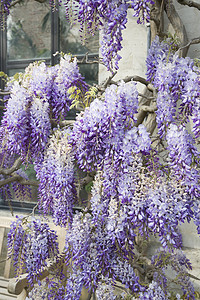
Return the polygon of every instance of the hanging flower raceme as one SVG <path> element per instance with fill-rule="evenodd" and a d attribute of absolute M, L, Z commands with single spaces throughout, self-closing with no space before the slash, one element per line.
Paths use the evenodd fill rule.
<path fill-rule="evenodd" d="M 50 72 L 52 72 L 54 79 L 51 88 L 51 95 L 49 98 L 49 103 L 51 112 L 51 116 L 57 123 L 65 118 L 67 113 L 69 110 L 72 103 L 72 99 L 70 98 L 70 94 L 69 90 L 71 87 L 75 87 L 81 90 L 83 96 L 87 89 L 87 86 L 82 76 L 79 71 L 76 58 L 72 59 L 71 55 L 64 55 L 60 60 L 59 64 L 51 68 Z"/>
<path fill-rule="evenodd" d="M 183 78 L 183 88 L 181 92 L 181 108 L 180 110 L 184 117 L 186 117 L 189 122 L 189 117 L 191 118 L 192 122 L 192 131 L 194 134 L 194 136 L 197 140 L 200 136 L 200 74 L 199 69 L 194 66 L 193 60 L 192 60 L 188 58 L 187 68 L 181 64 L 181 67 L 185 69 L 187 72 Z M 182 58 L 181 63 L 183 60 Z"/>
<path fill-rule="evenodd" d="M 121 140 L 116 142 L 110 147 L 106 150 L 105 155 L 102 166 L 103 174 L 103 179 L 104 193 L 108 198 L 112 197 L 116 197 L 118 194 L 118 188 L 119 182 L 127 173 L 132 171 L 132 167 L 135 161 L 135 156 L 140 153 L 138 160 L 138 167 L 140 162 L 141 156 L 140 158 L 141 153 L 145 154 L 149 153 L 151 146 L 151 141 L 148 133 L 147 132 L 145 127 L 142 124 L 137 127 L 134 127 L 126 131 L 124 130 L 119 131 Z M 115 133 L 115 138 L 117 135 Z M 119 123 L 122 124 L 122 122 Z"/>
<path fill-rule="evenodd" d="M 14 80 L 9 84 L 10 90 L 10 96 L 7 101 L 6 108 L 1 127 L 0 132 L 3 142 L 2 152 L 9 151 L 10 154 L 19 154 L 23 160 L 28 162 L 39 161 L 43 158 L 44 153 L 51 131 L 53 121 L 56 124 L 63 120 L 70 108 L 72 101 L 70 97 L 69 88 L 75 86 L 81 90 L 83 95 L 87 88 L 79 71 L 76 60 L 69 55 L 62 58 L 60 64 L 52 67 L 48 67 L 43 63 L 38 63 L 30 64 L 23 75 L 19 76 L 19 80 Z"/>
<path fill-rule="evenodd" d="M 127 1 L 117 1 L 120 3 L 116 3 L 116 1 L 111 1 L 103 15 L 103 23 L 101 45 L 101 49 L 100 49 L 103 59 L 103 61 L 108 70 L 118 69 L 118 63 L 121 57 L 118 53 L 122 48 L 122 30 L 126 28 L 127 18 L 127 13 L 128 5 Z"/>
<path fill-rule="evenodd" d="M 131 6 L 134 10 L 135 11 L 133 15 L 133 16 L 138 18 L 137 21 L 138 24 L 145 23 L 146 20 L 148 22 L 150 19 L 150 6 L 154 4 L 154 1 L 150 0 L 132 0 L 131 2 Z"/>
<path fill-rule="evenodd" d="M 57 236 L 55 232 L 49 228 L 49 227 L 46 223 L 42 223 L 39 219 L 32 218 L 31 220 L 26 220 L 28 219 L 22 217 L 18 217 L 16 221 L 11 224 L 11 228 L 8 234 L 8 256 L 12 258 L 14 262 L 14 266 L 19 268 L 19 265 L 22 266 L 23 270 L 29 274 L 27 278 L 31 286 L 37 279 L 38 281 L 38 277 L 47 265 L 47 260 L 52 259 L 58 255 L 58 249 Z"/>
<path fill-rule="evenodd" d="M 154 78 L 157 67 L 158 62 L 161 61 L 166 61 L 168 55 L 170 60 L 170 56 L 169 53 L 170 47 L 168 43 L 163 41 L 164 42 L 160 42 L 158 36 L 156 36 L 150 47 L 146 61 L 147 69 L 146 76 L 147 74 L 147 79 L 148 81 L 152 81 Z"/>
<path fill-rule="evenodd" d="M 104 224 L 98 221 L 93 222 L 91 214 L 84 214 L 80 213 L 75 215 L 71 229 L 67 231 L 66 240 L 66 256 L 70 256 L 66 262 L 70 263 L 70 258 L 72 258 L 72 263 L 71 267 L 73 272 L 70 274 L 66 289 L 67 290 L 66 299 L 79 299 L 81 291 L 84 285 L 89 290 L 95 291 L 98 288 L 103 284 L 102 279 L 105 281 L 110 281 L 111 286 L 114 285 L 117 278 L 128 288 L 130 288 L 132 292 L 138 292 L 143 289 L 138 281 L 139 279 L 135 274 L 133 267 L 127 262 L 124 263 L 118 256 L 116 247 L 107 235 L 106 231 L 104 229 Z M 72 257 L 70 255 L 71 252 Z"/>
<path fill-rule="evenodd" d="M 158 125 L 158 131 L 160 136 L 163 137 L 166 133 L 169 124 L 174 123 L 178 114 L 178 122 L 189 122 L 191 117 L 193 122 L 193 126 L 192 130 L 196 138 L 198 138 L 200 130 L 199 109 L 200 105 L 199 104 L 200 89 L 199 70 L 195 65 L 193 60 L 188 57 L 184 58 L 179 58 L 178 53 L 174 53 L 170 44 L 170 40 L 160 43 L 158 37 L 156 37 L 150 48 L 146 63 L 147 63 L 147 79 L 153 82 L 154 85 L 158 91 L 157 98 L 156 120 Z M 180 105 L 177 109 L 177 104 L 180 99 Z"/>
<path fill-rule="evenodd" d="M 103 103 L 100 99 L 95 99 L 91 106 L 85 110 L 82 114 L 79 115 L 74 125 L 70 142 L 73 146 L 74 152 L 79 164 L 82 169 L 91 171 L 102 165 L 106 151 L 112 148 L 115 150 L 119 149 L 123 139 L 124 131 L 131 127 L 134 123 L 135 119 L 134 115 L 137 111 L 138 105 L 138 94 L 136 88 L 135 83 L 126 84 L 122 82 L 118 88 L 114 85 L 107 89 L 105 93 L 105 100 Z"/>
<path fill-rule="evenodd" d="M 45 215 L 52 214 L 55 223 L 62 226 L 66 226 L 67 222 L 71 222 L 72 216 L 73 211 L 72 210 L 77 197 L 76 192 L 75 183 L 75 179 L 72 149 L 68 142 L 69 132 L 64 130 L 62 131 L 56 130 L 50 139 L 44 157 L 43 161 L 36 165 L 36 177 L 40 180 L 39 191 L 39 200 L 40 206 L 42 210 Z"/>
<path fill-rule="evenodd" d="M 3 30 L 6 25 L 6 19 L 8 14 L 9 16 L 10 11 L 10 7 L 12 0 L 1 0 L 0 3 L 0 29 L 2 26 Z"/>
<path fill-rule="evenodd" d="M 2 146 L 1 151 L 5 153 L 7 150 L 10 154 L 17 153 L 25 157 L 28 152 L 30 145 L 29 137 L 31 132 L 31 128 L 29 127 L 30 111 L 29 105 L 30 101 L 29 95 L 27 93 L 26 89 L 21 86 L 18 82 L 14 82 L 13 87 L 12 85 L 11 95 L 7 102 L 6 111 L 2 120 L 1 128 Z"/>
<path fill-rule="evenodd" d="M 174 173 L 181 181 L 183 185 L 185 185 L 188 192 L 198 198 L 200 191 L 200 180 L 199 169 L 198 167 L 199 163 L 200 155 L 196 148 L 195 143 L 192 137 L 188 132 L 185 127 L 174 125 L 176 124 L 171 124 L 168 131 L 166 136 L 168 145 L 169 155 L 169 162 L 172 169 Z"/>
<path fill-rule="evenodd" d="M 23 82 L 14 81 L 10 91 L 11 95 L 7 102 L 6 109 L 2 122 L 1 129 L 3 133 L 2 140 L 3 138 L 3 146 L 2 150 L 4 153 L 7 151 L 12 154 L 16 154 L 20 155 L 23 160 L 28 161 L 33 161 L 33 160 L 41 157 L 46 145 L 50 131 L 51 126 L 49 116 L 49 105 L 46 98 L 43 96 L 38 98 L 32 90 L 30 86 L 28 87 L 26 81 L 23 86 Z M 25 82 L 27 79 L 28 74 L 25 73 Z"/>
<path fill-rule="evenodd" d="M 170 181 L 166 181 L 165 176 L 163 178 L 154 182 L 154 186 L 149 186 L 148 192 L 146 194 L 147 198 L 146 207 L 147 227 L 150 232 L 157 234 L 162 245 L 165 249 L 180 248 L 182 245 L 182 238 L 178 226 L 179 224 L 192 219 L 194 215 L 192 208 L 193 208 L 193 202 L 191 198 L 185 191 L 184 186 L 183 188 L 175 177 Z"/>

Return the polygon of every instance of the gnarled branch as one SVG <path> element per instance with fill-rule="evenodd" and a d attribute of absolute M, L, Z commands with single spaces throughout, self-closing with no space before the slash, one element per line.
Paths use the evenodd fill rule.
<path fill-rule="evenodd" d="M 165 10 L 168 18 L 177 36 L 180 40 L 180 45 L 182 46 L 188 43 L 187 33 L 184 25 L 173 4 L 172 1 L 173 0 L 169 0 L 165 6 Z M 181 50 L 180 55 L 184 57 L 186 56 L 188 48 L 185 48 Z"/>
<path fill-rule="evenodd" d="M 200 9 L 200 3 L 194 2 L 195 1 L 185 0 L 177 0 L 178 3 L 182 5 L 188 5 L 186 6 L 197 8 L 199 11 Z"/>
<path fill-rule="evenodd" d="M 149 105 L 151 106 L 145 105 L 141 105 L 139 109 L 140 110 L 144 111 L 145 112 L 153 113 L 157 110 L 157 106 L 155 105 Z"/>
<path fill-rule="evenodd" d="M 187 48 L 187 52 L 189 48 L 189 47 L 194 44 L 199 44 L 200 42 L 200 37 L 196 37 L 198 38 L 194 38 L 191 40 L 185 45 L 179 48 L 179 51 L 185 48 Z"/>
<path fill-rule="evenodd" d="M 4 186 L 5 185 L 16 181 L 20 183 L 22 185 L 26 185 L 39 186 L 39 182 L 37 181 L 31 180 L 27 180 L 25 179 L 19 175 L 15 173 L 13 175 L 7 178 L 0 181 L 0 187 Z"/>
<path fill-rule="evenodd" d="M 14 163 L 13 166 L 7 169 L 3 168 L 0 168 L 0 174 L 5 175 L 9 175 L 18 170 L 20 167 L 22 163 L 21 159 L 19 158 L 17 158 Z"/>

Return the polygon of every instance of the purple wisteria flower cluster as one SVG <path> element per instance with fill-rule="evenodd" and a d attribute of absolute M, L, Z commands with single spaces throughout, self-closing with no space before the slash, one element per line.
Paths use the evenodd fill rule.
<path fill-rule="evenodd" d="M 0 3 L 0 27 L 3 27 L 3 29 L 6 23 L 6 18 L 8 14 L 9 16 L 10 11 L 10 7 L 12 0 L 1 0 Z"/>
<path fill-rule="evenodd" d="M 51 214 L 56 225 L 65 226 L 70 223 L 72 219 L 73 207 L 77 199 L 77 194 L 75 184 L 75 171 L 73 162 L 74 156 L 72 151 L 72 147 L 68 144 L 69 134 L 69 130 L 58 130 L 54 130 L 54 132 L 50 139 L 45 152 L 43 160 L 40 165 L 37 165 L 36 168 L 37 177 L 40 181 L 39 188 L 39 201 L 40 207 L 45 215 Z"/>
<path fill-rule="evenodd" d="M 146 62 L 147 66 L 147 80 L 152 81 L 158 92 L 157 99 L 157 105 L 156 118 L 160 135 L 162 136 L 166 134 L 166 128 L 172 123 L 180 122 L 181 123 L 187 123 L 191 117 L 193 123 L 192 133 L 193 131 L 195 138 L 199 138 L 200 132 L 199 106 L 200 86 L 200 74 L 199 70 L 195 65 L 193 60 L 188 57 L 184 58 L 180 58 L 178 54 L 174 52 L 170 39 L 159 43 L 159 37 L 156 37 L 150 48 Z M 176 108 L 178 104 L 179 108 Z"/>
<path fill-rule="evenodd" d="M 153 43 L 147 59 L 147 78 L 152 81 L 157 90 L 157 95 L 156 104 L 157 102 L 156 118 L 158 126 L 158 134 L 167 141 L 169 154 L 168 159 L 168 164 L 170 168 L 186 187 L 188 193 L 197 197 L 199 196 L 200 183 L 198 163 L 200 158 L 199 153 L 195 145 L 196 141 L 199 137 L 199 103 L 200 87 L 199 82 L 200 74 L 199 70 L 195 65 L 193 60 L 189 58 L 180 58 L 178 53 L 174 53 L 170 47 L 169 43 L 165 42 L 160 43 L 157 37 Z M 191 132 L 187 131 L 190 125 L 192 128 Z"/>
<path fill-rule="evenodd" d="M 126 28 L 127 18 L 127 12 L 130 7 L 134 10 L 133 16 L 137 18 L 137 24 L 148 22 L 150 19 L 150 9 L 154 2 L 153 0 L 113 0 L 81 0 L 77 2 L 70 0 L 59 0 L 58 4 L 63 3 L 66 8 L 66 15 L 70 20 L 72 14 L 80 25 L 80 32 L 84 41 L 86 33 L 94 34 L 97 29 L 102 31 L 101 48 L 102 58 L 105 65 L 109 70 L 118 69 L 118 63 L 121 58 L 118 52 L 122 49 L 122 31 Z M 0 22 L 4 24 L 5 17 L 9 14 L 9 8 L 11 1 L 1 0 L 0 5 L 1 5 Z M 54 0 L 50 0 L 49 3 L 53 10 L 57 10 L 57 4 Z M 74 9 L 74 13 L 70 11 Z M 72 18 L 72 19 L 74 23 L 74 18 Z"/>
<path fill-rule="evenodd" d="M 41 220 L 32 217 L 31 220 L 27 220 L 27 218 L 22 217 L 18 217 L 16 221 L 11 224 L 11 228 L 8 234 L 7 242 L 8 244 L 8 256 L 12 258 L 14 262 L 14 266 L 19 269 L 20 265 L 24 271 L 28 273 L 28 280 L 30 285 L 33 285 L 34 281 L 37 281 L 41 271 L 47 266 L 47 260 L 52 259 L 59 254 L 57 236 L 55 232 L 49 228 L 48 224 L 41 222 Z"/>
<path fill-rule="evenodd" d="M 172 170 L 173 170 L 174 174 L 178 179 L 182 181 L 183 185 L 187 186 L 187 191 L 192 194 L 198 198 L 200 194 L 200 176 L 198 164 L 200 159 L 200 154 L 195 145 L 195 141 L 186 129 L 186 128 L 180 125 L 179 128 L 176 124 L 171 124 L 168 130 L 166 138 L 167 139 L 169 154 L 170 165 Z"/>
<path fill-rule="evenodd" d="M 58 123 L 65 118 L 66 114 L 69 110 L 72 101 L 68 92 L 69 88 L 75 85 L 81 88 L 83 92 L 86 91 L 86 85 L 79 71 L 76 60 L 69 55 L 65 55 L 57 66 L 49 67 L 44 63 L 36 63 L 29 65 L 24 74 L 20 76 L 18 81 L 14 80 L 13 84 L 9 84 L 11 94 L 7 102 L 6 109 L 0 129 L 0 135 L 3 142 L 1 151 L 5 154 L 8 150 L 10 154 L 17 154 L 21 156 L 25 162 L 41 161 L 51 132 L 52 122 Z"/>
<path fill-rule="evenodd" d="M 133 16 L 138 18 L 137 21 L 138 24 L 145 23 L 145 21 L 149 21 L 150 19 L 150 8 L 154 3 L 154 1 L 150 0 L 132 0 L 131 2 L 131 6 L 134 10 L 135 11 L 133 15 Z"/>
<path fill-rule="evenodd" d="M 138 94 L 135 83 L 126 84 L 122 82 L 119 87 L 113 85 L 106 90 L 105 95 L 105 101 L 103 102 L 96 98 L 88 109 L 87 107 L 83 113 L 79 115 L 74 125 L 70 142 L 73 146 L 74 153 L 81 169 L 88 171 L 94 171 L 98 166 L 101 168 L 103 162 L 106 154 L 104 153 L 120 149 L 125 130 L 132 127 L 136 120 L 134 115 L 137 113 L 138 105 Z"/>
<path fill-rule="evenodd" d="M 111 299 L 115 299 L 112 293 L 115 281 L 118 279 L 128 288 L 134 293 L 144 290 L 144 289 L 139 283 L 139 279 L 136 275 L 134 269 L 129 262 L 124 261 L 118 257 L 116 245 L 110 239 L 107 235 L 102 222 L 96 221 L 94 222 L 90 214 L 84 214 L 80 213 L 75 215 L 71 229 L 67 232 L 66 239 L 66 258 L 68 266 L 73 269 L 66 287 L 66 299 L 71 299 L 78 300 L 80 296 L 83 287 L 86 287 L 90 291 L 94 291 L 98 290 L 97 294 L 101 294 L 100 290 L 102 289 L 104 283 L 109 283 Z"/>

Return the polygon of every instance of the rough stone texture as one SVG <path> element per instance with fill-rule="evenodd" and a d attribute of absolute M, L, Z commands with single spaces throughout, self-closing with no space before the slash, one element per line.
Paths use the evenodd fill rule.
<path fill-rule="evenodd" d="M 189 40 L 196 38 L 200 36 L 199 27 L 200 29 L 200 13 L 197 9 L 179 4 L 177 1 L 173 1 L 175 2 L 175 6 L 178 13 L 185 25 L 186 30 L 188 37 Z M 188 56 L 193 58 L 195 57 L 200 58 L 200 44 L 196 44 L 198 45 L 191 45 L 189 50 L 188 52 Z M 196 2 L 199 3 L 199 1 Z"/>
<path fill-rule="evenodd" d="M 195 249 L 199 249 L 199 253 L 200 251 L 200 238 L 197 232 L 196 226 L 195 226 L 193 222 L 187 223 L 187 222 L 185 223 L 180 225 L 180 230 L 182 235 L 183 241 L 184 248 L 185 247 L 193 248 Z M 200 265 L 199 266 L 200 268 Z"/>

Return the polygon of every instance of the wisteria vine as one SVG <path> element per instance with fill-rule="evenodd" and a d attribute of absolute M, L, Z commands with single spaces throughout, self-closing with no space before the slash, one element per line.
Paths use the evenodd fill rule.
<path fill-rule="evenodd" d="M 200 234 L 200 170 L 199 166 L 200 158 L 198 147 L 200 128 L 199 110 L 200 72 L 192 59 L 179 57 L 168 38 L 161 42 L 157 36 L 148 54 L 147 61 L 147 79 L 154 88 L 153 101 L 156 106 L 155 113 L 158 130 L 153 137 L 143 124 L 137 124 L 137 116 L 140 112 L 139 94 L 135 83 L 122 81 L 110 84 L 85 110 L 79 113 L 71 129 L 61 126 L 71 106 L 77 88 L 83 97 L 88 91 L 88 87 L 79 71 L 76 60 L 69 55 L 62 57 L 58 65 L 49 67 L 42 63 L 31 64 L 19 78 L 10 80 L 7 87 L 11 94 L 6 101 L 5 111 L 0 129 L 2 167 L 9 169 L 12 159 L 17 156 L 21 157 L 23 163 L 33 163 L 39 184 L 38 195 L 40 210 L 45 217 L 50 216 L 56 225 L 66 227 L 65 245 L 62 253 L 63 265 L 71 271 L 66 275 L 61 273 L 59 280 L 50 276 L 45 280 L 49 288 L 42 291 L 47 299 L 79 300 L 83 289 L 87 289 L 88 297 L 92 295 L 98 299 L 128 299 L 172 299 L 171 288 L 172 281 L 183 291 L 176 295 L 176 299 L 195 299 L 195 291 L 189 275 L 192 266 L 182 251 L 182 238 L 179 225 L 193 220 Z M 90 1 L 79 1 L 79 11 L 77 17 L 83 32 L 86 22 L 90 33 L 100 27 L 103 31 L 102 48 L 106 67 L 113 69 L 113 62 L 116 68 L 119 59 L 118 52 L 121 48 L 122 33 L 127 21 L 127 9 L 131 6 L 134 10 L 139 23 L 149 19 L 149 7 L 154 1 Z M 28 276 L 30 285 L 39 280 L 40 272 L 47 267 L 47 261 L 59 256 L 58 251 L 57 237 L 47 224 L 34 218 L 17 218 L 8 235 L 8 249 L 16 267 L 21 263 Z M 91 179 L 91 192 L 87 206 L 78 197 L 78 190 L 80 186 L 79 173 Z M 153 256 L 148 251 L 154 236 L 161 247 Z M 169 267 L 177 274 L 173 281 L 168 274 Z M 22 170 L 17 170 L 16 174 L 26 179 Z M 14 191 L 19 189 L 18 183 L 12 183 Z M 34 288 L 29 294 L 29 299 L 34 299 Z M 78 202 L 81 206 L 78 213 L 74 207 Z M 22 198 L 28 191 L 24 188 L 21 192 Z M 7 179 L 6 174 L 2 174 L 0 180 Z M 117 287 L 121 291 L 116 295 Z"/>

